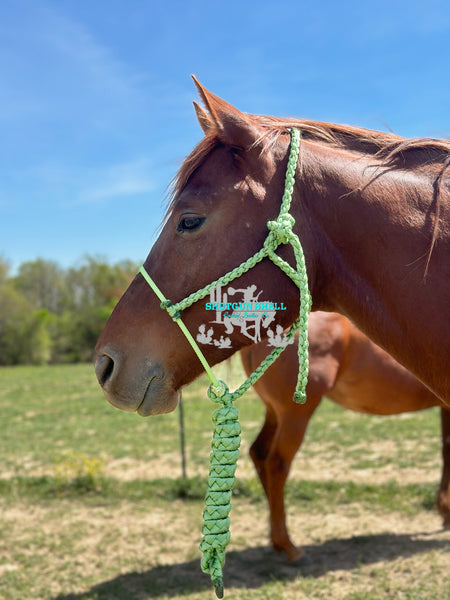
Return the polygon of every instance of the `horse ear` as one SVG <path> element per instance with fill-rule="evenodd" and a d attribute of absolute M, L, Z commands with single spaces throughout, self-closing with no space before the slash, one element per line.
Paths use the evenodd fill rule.
<path fill-rule="evenodd" d="M 211 119 L 209 115 L 196 101 L 193 102 L 197 118 L 202 129 L 205 135 L 215 129 L 215 124 Z"/>
<path fill-rule="evenodd" d="M 257 123 L 247 115 L 241 112 L 233 106 L 210 92 L 199 83 L 195 76 L 192 76 L 199 94 L 207 109 L 208 113 L 201 109 L 203 115 L 199 117 L 199 113 L 196 109 L 200 124 L 205 132 L 205 114 L 207 119 L 207 131 L 210 132 L 212 127 L 216 130 L 217 135 L 225 142 L 231 145 L 248 149 L 258 143 L 261 136 L 262 132 Z"/>

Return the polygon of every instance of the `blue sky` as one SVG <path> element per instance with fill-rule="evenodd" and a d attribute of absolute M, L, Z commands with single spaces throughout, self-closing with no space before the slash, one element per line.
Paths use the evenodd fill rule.
<path fill-rule="evenodd" d="M 189 74 L 194 73 L 205 86 L 243 111 L 347 123 L 383 130 L 390 129 L 402 136 L 450 137 L 450 6 L 447 0 L 383 0 L 363 1 L 247 0 L 187 0 L 1 0 L 0 11 L 0 256 L 9 261 L 14 271 L 20 263 L 41 257 L 56 261 L 65 267 L 78 264 L 86 254 L 100 256 L 112 262 L 127 258 L 138 261 L 147 256 L 163 214 L 166 189 L 182 160 L 202 136 L 191 103 L 197 96 Z"/>

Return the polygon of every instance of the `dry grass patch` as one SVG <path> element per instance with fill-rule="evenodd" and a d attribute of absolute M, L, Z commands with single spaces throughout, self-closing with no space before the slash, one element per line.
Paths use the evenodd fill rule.
<path fill-rule="evenodd" d="M 14 508 L 2 507 L 4 534 L 0 556 L 10 600 L 28 599 L 51 600 L 132 600 L 156 598 L 196 598 L 203 600 L 213 597 L 207 577 L 200 573 L 198 544 L 200 537 L 201 502 L 177 500 L 169 503 L 158 500 L 137 503 L 123 501 L 110 505 L 84 505 L 82 501 L 60 500 L 32 508 L 28 503 L 18 503 Z M 358 504 L 341 506 L 325 515 L 308 513 L 304 507 L 291 507 L 289 518 L 291 530 L 306 550 L 307 559 L 297 565 L 287 563 L 267 546 L 267 515 L 265 505 L 241 497 L 234 500 L 232 514 L 232 536 L 225 569 L 226 598 L 296 598 L 349 600 L 353 598 L 420 598 L 432 600 L 447 600 L 450 587 L 450 532 L 440 531 L 437 517 L 425 511 L 412 517 L 399 513 L 363 510 Z M 414 590 L 428 590 L 429 595 L 414 595 Z"/>

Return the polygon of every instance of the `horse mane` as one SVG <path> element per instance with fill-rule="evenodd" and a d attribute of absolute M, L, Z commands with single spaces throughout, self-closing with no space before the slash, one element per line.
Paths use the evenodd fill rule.
<path fill-rule="evenodd" d="M 261 115 L 247 114 L 249 118 L 257 123 L 264 132 L 255 144 L 261 144 L 263 152 L 275 144 L 280 136 L 295 127 L 301 131 L 302 138 L 366 156 L 372 156 L 383 166 L 400 169 L 414 169 L 423 168 L 433 173 L 433 202 L 435 206 L 435 217 L 431 244 L 426 263 L 425 276 L 427 272 L 432 252 L 438 236 L 442 188 L 446 169 L 450 166 L 450 140 L 430 138 L 419 138 L 407 139 L 393 133 L 381 132 L 360 127 L 292 118 L 283 118 Z M 170 186 L 170 199 L 166 213 L 166 219 L 171 212 L 177 195 L 183 190 L 191 176 L 203 163 L 211 152 L 221 144 L 220 136 L 215 132 L 207 134 L 186 158 Z"/>
<path fill-rule="evenodd" d="M 395 166 L 407 168 L 445 162 L 450 155 L 450 140 L 446 140 L 431 138 L 421 138 L 409 139 L 401 137 L 393 133 L 381 132 L 354 126 L 290 118 L 286 119 L 259 115 L 248 115 L 265 129 L 261 139 L 267 139 L 270 144 L 274 143 L 280 134 L 291 128 L 299 128 L 303 138 L 324 143 L 337 148 L 375 157 L 388 166 Z"/>
<path fill-rule="evenodd" d="M 280 136 L 292 128 L 300 129 L 303 139 L 320 142 L 337 148 L 372 156 L 388 167 L 407 168 L 426 167 L 432 165 L 441 165 L 437 178 L 442 179 L 445 169 L 449 166 L 450 152 L 450 140 L 430 138 L 421 138 L 407 139 L 392 133 L 381 132 L 354 126 L 336 124 L 293 118 L 281 118 L 269 116 L 250 114 L 250 118 L 259 124 L 263 132 L 257 143 L 262 143 L 264 149 L 274 145 Z M 171 184 L 171 198 L 175 197 L 185 186 L 190 177 L 201 165 L 210 153 L 221 143 L 219 136 L 215 133 L 210 133 L 203 138 L 185 160 Z"/>

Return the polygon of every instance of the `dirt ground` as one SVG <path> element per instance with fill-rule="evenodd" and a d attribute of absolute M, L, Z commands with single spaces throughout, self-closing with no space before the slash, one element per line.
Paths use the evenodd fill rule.
<path fill-rule="evenodd" d="M 289 524 L 293 537 L 306 549 L 306 558 L 297 564 L 287 563 L 282 556 L 274 554 L 267 544 L 267 511 L 262 502 L 255 506 L 247 499 L 239 499 L 232 504 L 232 539 L 228 549 L 224 574 L 228 598 L 337 599 L 351 599 L 356 592 L 379 592 L 379 598 L 410 598 L 406 592 L 413 587 L 425 586 L 423 600 L 434 600 L 435 596 L 426 596 L 429 585 L 431 595 L 441 588 L 440 598 L 450 598 L 450 531 L 442 531 L 437 515 L 427 512 L 411 517 L 395 513 L 367 512 L 355 504 L 331 508 L 326 515 L 309 514 L 293 506 L 289 507 Z M 112 513 L 110 508 L 98 506 L 88 507 L 67 501 L 63 517 L 53 518 L 48 508 L 16 506 L 2 511 L 2 518 L 15 533 L 15 543 L 22 546 L 22 560 L 39 552 L 47 559 L 32 567 L 29 573 L 38 582 L 44 571 L 48 595 L 40 596 L 37 589 L 29 597 L 65 600 L 82 600 L 87 589 L 99 594 L 87 598 L 169 598 L 185 597 L 186 589 L 190 589 L 189 598 L 211 598 L 209 579 L 200 572 L 198 547 L 200 532 L 200 503 L 173 502 L 169 513 L 166 506 L 154 506 L 146 513 L 124 500 Z M 76 539 L 68 556 L 62 549 L 63 538 L 76 530 Z M 22 567 L 18 562 L 5 562 L 0 575 Z M 114 595 L 118 584 L 135 591 L 130 595 Z M 38 547 L 38 541 L 32 542 L 37 527 L 46 541 Z M 275 581 L 273 595 L 261 595 L 262 589 Z"/>

